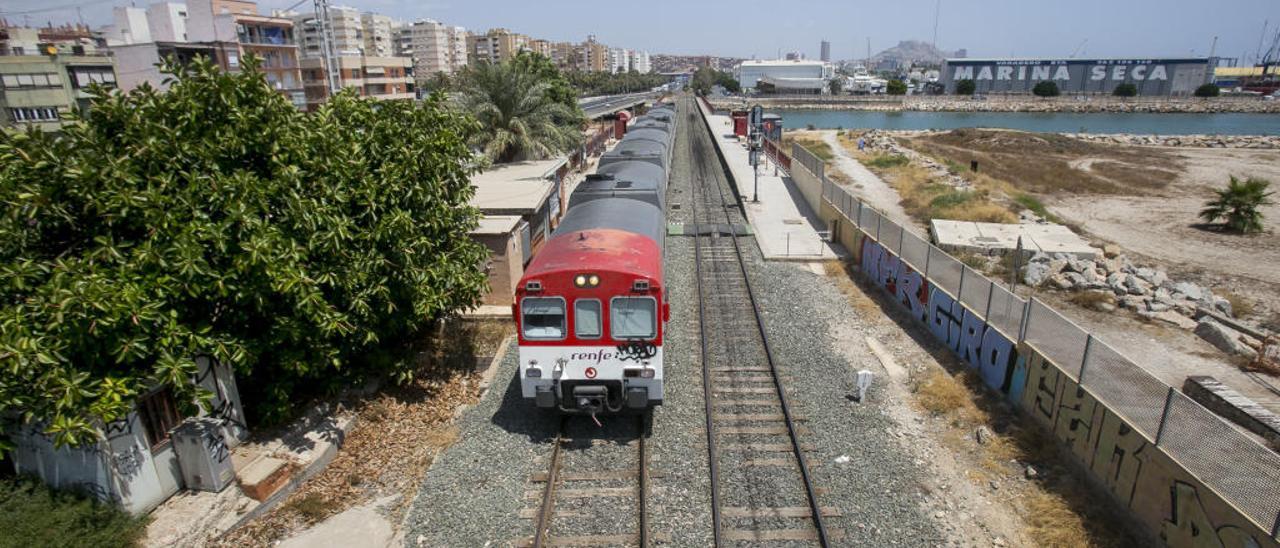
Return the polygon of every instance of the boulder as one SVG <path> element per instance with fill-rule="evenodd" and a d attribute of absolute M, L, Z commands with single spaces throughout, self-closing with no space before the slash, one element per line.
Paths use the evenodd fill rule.
<path fill-rule="evenodd" d="M 1147 303 L 1147 308 L 1150 312 L 1157 313 L 1167 311 L 1171 309 L 1172 305 L 1168 303 L 1160 302 L 1153 299 L 1153 300 Z"/>
<path fill-rule="evenodd" d="M 1167 289 L 1158 286 L 1153 295 L 1153 302 L 1159 303 L 1165 305 L 1172 306 L 1176 303 L 1171 294 Z"/>
<path fill-rule="evenodd" d="M 1075 273 L 1058 273 L 1049 277 L 1049 283 L 1054 287 L 1064 290 L 1071 290 L 1074 286 L 1073 282 L 1066 275 Z"/>
<path fill-rule="evenodd" d="M 1137 311 L 1142 311 L 1146 310 L 1146 303 L 1149 302 L 1149 297 L 1145 298 L 1137 295 L 1124 295 L 1119 298 L 1119 305 L 1122 307 Z"/>
<path fill-rule="evenodd" d="M 1212 307 L 1227 316 L 1234 317 L 1232 306 L 1230 301 L 1223 297 L 1213 295 L 1211 298 Z"/>
<path fill-rule="evenodd" d="M 1239 334 L 1233 330 L 1208 317 L 1201 319 L 1194 330 L 1195 334 L 1224 352 L 1231 355 L 1245 356 L 1251 358 L 1255 356 L 1256 352 L 1240 341 Z"/>
<path fill-rule="evenodd" d="M 1128 293 L 1125 283 L 1126 275 L 1118 272 L 1114 272 L 1107 276 L 1106 285 L 1119 295 Z"/>
<path fill-rule="evenodd" d="M 1035 262 L 1033 257 L 1033 262 L 1029 263 L 1024 269 L 1024 283 L 1033 287 L 1041 285 L 1051 274 L 1048 262 Z"/>
<path fill-rule="evenodd" d="M 1167 274 L 1163 271 L 1157 269 L 1149 281 L 1156 287 L 1161 287 L 1167 284 L 1169 281 Z"/>
<path fill-rule="evenodd" d="M 1084 275 L 1074 272 L 1065 272 L 1060 274 L 1062 276 L 1068 281 L 1069 281 L 1071 286 L 1079 288 L 1087 284 Z"/>
<path fill-rule="evenodd" d="M 1147 267 L 1143 267 L 1135 269 L 1134 274 L 1141 279 L 1153 284 L 1152 279 L 1155 275 L 1156 271 L 1154 269 Z"/>
<path fill-rule="evenodd" d="M 1151 293 L 1151 285 L 1134 274 L 1128 274 L 1125 279 L 1124 286 L 1128 293 L 1132 295 L 1147 295 Z"/>
<path fill-rule="evenodd" d="M 1173 284 L 1173 293 L 1183 295 L 1187 300 L 1198 301 L 1203 298 L 1203 290 L 1196 284 L 1188 282 L 1181 282 Z"/>
<path fill-rule="evenodd" d="M 1103 246 L 1103 250 L 1104 256 L 1108 259 L 1113 259 L 1117 257 L 1122 254 L 1122 249 L 1118 245 L 1112 244 L 1107 244 Z"/>

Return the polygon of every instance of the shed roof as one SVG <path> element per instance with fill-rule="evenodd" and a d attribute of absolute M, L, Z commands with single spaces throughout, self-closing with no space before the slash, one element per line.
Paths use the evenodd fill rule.
<path fill-rule="evenodd" d="M 471 182 L 476 189 L 475 195 L 470 203 L 485 213 L 498 214 L 526 214 L 536 212 L 552 193 L 555 187 L 553 180 L 554 173 L 567 162 L 566 157 L 552 160 L 521 162 L 499 165 L 485 172 L 472 177 Z"/>
<path fill-rule="evenodd" d="M 479 221 L 479 225 L 471 231 L 471 234 L 480 235 L 501 235 L 513 232 L 521 220 L 521 216 L 511 215 L 483 215 Z"/>

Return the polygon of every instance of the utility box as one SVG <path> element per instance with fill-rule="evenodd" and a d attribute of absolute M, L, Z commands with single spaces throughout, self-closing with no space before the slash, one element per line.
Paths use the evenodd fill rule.
<path fill-rule="evenodd" d="M 628 123 L 631 117 L 630 113 L 626 111 L 622 111 L 617 114 L 617 116 L 614 122 L 614 139 L 621 140 L 626 133 Z"/>
<path fill-rule="evenodd" d="M 215 492 L 219 492 L 234 480 L 234 472 L 230 451 L 222 437 L 219 419 L 206 417 L 188 419 L 172 431 L 171 438 L 185 484 L 188 489 Z"/>

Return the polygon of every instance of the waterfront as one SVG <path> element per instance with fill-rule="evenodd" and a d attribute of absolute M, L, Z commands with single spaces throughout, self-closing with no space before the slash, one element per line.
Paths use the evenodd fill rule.
<path fill-rule="evenodd" d="M 1041 132 L 1081 133 L 1115 133 L 1173 135 L 1280 135 L 1280 116 L 1274 114 L 1252 113 L 1033 113 L 1007 112 L 886 112 L 855 110 L 781 110 L 784 127 L 798 129 L 811 125 L 818 129 L 863 128 L 902 130 L 952 129 L 975 127 L 1011 129 Z"/>

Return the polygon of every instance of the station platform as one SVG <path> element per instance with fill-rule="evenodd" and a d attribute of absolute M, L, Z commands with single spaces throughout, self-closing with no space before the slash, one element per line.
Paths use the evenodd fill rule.
<path fill-rule="evenodd" d="M 756 177 L 749 163 L 749 152 L 744 141 L 734 134 L 730 117 L 708 113 L 703 105 L 699 102 L 712 130 L 715 145 L 725 157 L 741 193 L 747 219 L 752 226 L 762 254 L 766 260 L 817 261 L 841 258 L 846 254 L 843 249 L 826 241 L 824 237 L 825 226 L 808 204 L 784 171 L 775 169 L 772 163 L 762 163 L 758 172 L 758 196 L 756 196 Z"/>

